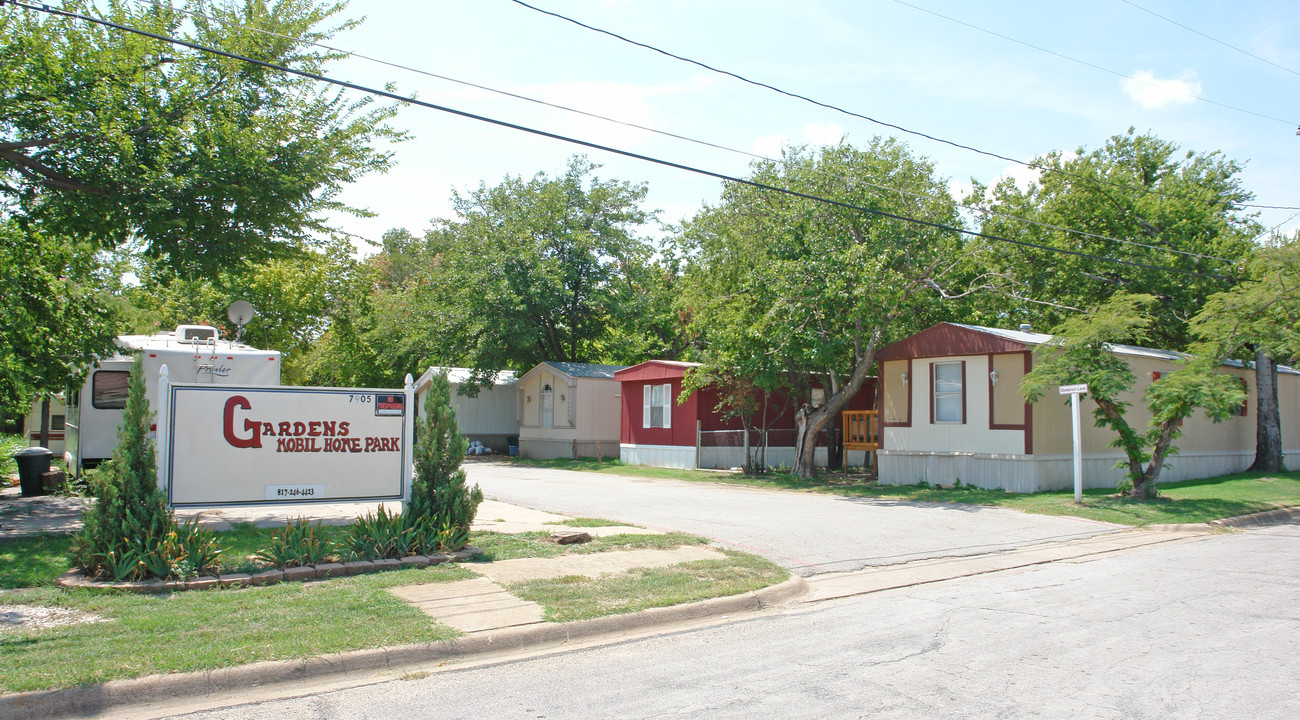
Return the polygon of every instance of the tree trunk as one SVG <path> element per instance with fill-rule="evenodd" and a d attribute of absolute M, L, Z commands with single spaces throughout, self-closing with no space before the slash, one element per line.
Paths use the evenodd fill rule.
<path fill-rule="evenodd" d="M 796 452 L 794 473 L 801 478 L 811 478 L 815 476 L 815 438 L 821 424 L 826 421 L 823 417 L 818 424 L 813 425 L 812 417 L 825 414 L 821 409 L 812 411 L 806 403 L 800 406 L 795 416 L 796 432 Z"/>
<path fill-rule="evenodd" d="M 747 475 L 754 475 L 754 464 L 751 455 L 750 435 L 752 424 L 752 418 L 742 418 L 744 458 L 742 472 Z"/>
<path fill-rule="evenodd" d="M 864 353 L 858 359 L 852 375 L 846 384 L 826 398 L 823 405 L 815 409 L 810 409 L 807 404 L 802 405 L 796 414 L 796 452 L 794 473 L 802 478 L 811 478 L 815 476 L 815 454 L 817 433 L 847 404 L 849 399 L 861 389 L 867 378 L 867 374 L 875 363 L 875 352 L 884 330 L 884 325 L 873 328 Z"/>
<path fill-rule="evenodd" d="M 41 407 L 41 415 L 39 437 L 39 441 L 40 447 L 49 448 L 50 419 L 50 407 L 51 401 L 48 393 L 43 396 Z"/>
<path fill-rule="evenodd" d="M 1124 418 L 1122 413 L 1113 401 L 1093 395 L 1093 399 L 1106 418 L 1111 428 L 1119 435 L 1120 447 L 1124 450 L 1130 478 L 1134 485 L 1135 491 L 1139 484 L 1143 482 L 1144 470 L 1142 464 L 1144 460 L 1143 455 L 1142 440 L 1129 426 Z"/>
<path fill-rule="evenodd" d="M 1256 407 L 1257 419 L 1257 440 L 1255 459 L 1249 470 L 1257 472 L 1280 472 L 1285 470 L 1284 464 L 1278 395 L 1277 394 L 1277 361 L 1269 356 L 1264 350 L 1255 350 L 1255 372 L 1257 395 Z"/>
<path fill-rule="evenodd" d="M 1129 495 L 1134 498 L 1149 499 L 1157 496 L 1157 482 L 1170 446 L 1173 440 L 1175 432 L 1183 419 L 1182 417 L 1165 421 L 1160 427 L 1160 432 L 1152 452 L 1152 456 L 1146 468 L 1134 482 L 1133 488 Z"/>
<path fill-rule="evenodd" d="M 844 470 L 844 453 L 842 445 L 842 436 L 839 425 L 834 415 L 827 425 L 827 449 L 828 453 L 827 464 L 827 469 L 831 471 L 839 471 Z"/>

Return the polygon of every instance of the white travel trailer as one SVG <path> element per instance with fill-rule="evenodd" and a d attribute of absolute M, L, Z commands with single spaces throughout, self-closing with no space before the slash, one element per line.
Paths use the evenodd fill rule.
<path fill-rule="evenodd" d="M 110 458 L 118 442 L 118 430 L 123 418 L 131 369 L 136 352 L 142 356 L 146 383 L 146 395 L 156 415 L 158 409 L 157 384 L 160 367 L 167 365 L 171 382 L 279 386 L 282 357 L 279 352 L 255 349 L 234 341 L 221 339 L 215 327 L 182 324 L 173 332 L 162 332 L 152 336 L 130 335 L 117 337 L 119 352 L 98 362 L 86 378 L 80 390 L 68 393 L 67 400 L 65 459 L 70 470 L 79 474 Z"/>

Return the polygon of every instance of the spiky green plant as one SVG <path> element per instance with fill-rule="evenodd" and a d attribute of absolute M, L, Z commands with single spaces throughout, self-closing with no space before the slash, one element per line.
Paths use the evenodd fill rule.
<path fill-rule="evenodd" d="M 455 551 L 463 546 L 483 495 L 477 484 L 470 487 L 460 465 L 468 444 L 459 431 L 452 403 L 450 384 L 445 375 L 434 375 L 425 400 L 425 416 L 418 421 L 417 438 L 414 450 L 416 477 L 412 490 L 412 499 L 407 513 L 414 519 L 424 519 L 434 527 L 451 529 L 441 537 L 460 542 L 460 546 L 442 548 Z"/>
<path fill-rule="evenodd" d="M 137 357 L 132 368 L 127 399 L 117 447 L 109 464 L 98 473 L 95 490 L 98 501 L 85 513 L 83 530 L 77 534 L 71 549 L 74 563 L 90 576 L 119 575 L 123 568 L 119 561 L 133 550 L 139 552 L 141 542 L 147 538 L 163 539 L 175 531 L 175 525 L 156 480 L 155 442 L 149 434 L 153 417 L 145 393 L 145 381 L 141 357 Z M 146 564 L 137 564 L 136 577 L 150 575 Z"/>

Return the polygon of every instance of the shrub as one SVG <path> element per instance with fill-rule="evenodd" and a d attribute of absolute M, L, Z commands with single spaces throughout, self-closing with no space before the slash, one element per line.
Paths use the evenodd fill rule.
<path fill-rule="evenodd" d="M 273 534 L 269 547 L 256 553 L 256 558 L 271 565 L 284 568 L 320 564 L 337 552 L 337 546 L 323 531 L 321 521 L 310 522 L 301 517 L 294 521 L 287 521 L 284 529 Z"/>
<path fill-rule="evenodd" d="M 477 485 L 469 487 L 463 470 L 460 465 L 468 444 L 459 431 L 452 404 L 450 384 L 445 375 L 435 375 L 425 399 L 425 417 L 418 421 L 416 444 L 414 450 L 416 477 L 412 490 L 411 502 L 406 514 L 410 516 L 410 522 L 423 521 L 438 531 L 440 547 L 446 550 L 459 550 L 467 542 L 470 527 L 483 496 Z"/>
<path fill-rule="evenodd" d="M 157 485 L 154 441 L 150 436 L 152 416 L 145 394 L 145 381 L 141 359 L 137 357 L 132 369 L 127 400 L 118 445 L 111 460 L 95 473 L 92 489 L 99 500 L 85 513 L 83 529 L 75 536 L 70 550 L 74 564 L 91 577 L 106 577 L 118 581 L 185 576 L 214 565 L 220 550 L 213 537 L 193 524 L 178 528 Z"/>

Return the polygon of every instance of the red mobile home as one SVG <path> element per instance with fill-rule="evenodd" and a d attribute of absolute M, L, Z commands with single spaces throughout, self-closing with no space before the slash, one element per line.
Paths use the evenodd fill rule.
<path fill-rule="evenodd" d="M 724 418 L 717 409 L 721 397 L 717 389 L 706 387 L 691 393 L 679 404 L 685 373 L 699 364 L 675 361 L 651 360 L 617 371 L 613 376 L 621 385 L 620 458 L 623 463 L 667 467 L 692 468 L 736 467 L 744 464 L 744 431 L 740 418 Z M 774 396 L 769 399 L 765 434 L 756 431 L 763 421 L 755 416 L 750 441 L 755 448 L 766 444 L 766 460 L 769 465 L 793 464 L 796 403 L 785 397 Z M 844 410 L 874 410 L 876 406 L 876 385 L 874 378 L 851 400 Z M 826 461 L 825 437 L 818 442 L 817 462 L 824 465 Z M 814 388 L 811 402 L 819 402 L 819 388 Z"/>

